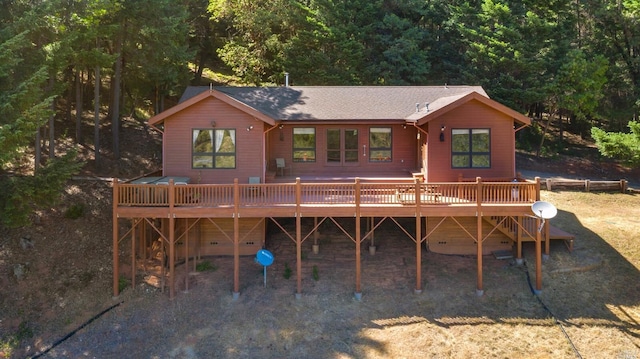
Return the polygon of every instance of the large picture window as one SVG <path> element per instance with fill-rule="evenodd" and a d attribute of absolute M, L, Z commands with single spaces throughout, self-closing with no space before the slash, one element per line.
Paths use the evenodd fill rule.
<path fill-rule="evenodd" d="M 327 162 L 333 164 L 357 163 L 359 159 L 358 142 L 358 129 L 327 129 Z"/>
<path fill-rule="evenodd" d="M 316 132 L 315 128 L 293 128 L 293 162 L 314 162 L 316 159 Z"/>
<path fill-rule="evenodd" d="M 452 168 L 490 168 L 491 164 L 490 141 L 490 129 L 452 129 Z"/>
<path fill-rule="evenodd" d="M 392 162 L 392 132 L 390 127 L 372 127 L 369 131 L 369 162 Z"/>
<path fill-rule="evenodd" d="M 236 134 L 235 129 L 194 129 L 192 137 L 192 168 L 212 168 L 227 169 L 236 167 Z"/>

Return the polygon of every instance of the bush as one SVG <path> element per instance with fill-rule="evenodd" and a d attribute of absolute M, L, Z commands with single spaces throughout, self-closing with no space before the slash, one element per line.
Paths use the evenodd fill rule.
<path fill-rule="evenodd" d="M 292 274 L 292 270 L 289 266 L 287 262 L 285 262 L 284 265 L 285 268 L 284 269 L 283 277 L 286 279 L 288 279 L 290 278 Z"/>
<path fill-rule="evenodd" d="M 73 204 L 66 210 L 64 216 L 69 219 L 77 219 L 83 216 L 84 212 L 84 205 L 82 204 Z"/>
<path fill-rule="evenodd" d="M 196 265 L 196 270 L 197 272 L 214 271 L 218 268 L 209 261 L 204 261 L 197 264 Z"/>

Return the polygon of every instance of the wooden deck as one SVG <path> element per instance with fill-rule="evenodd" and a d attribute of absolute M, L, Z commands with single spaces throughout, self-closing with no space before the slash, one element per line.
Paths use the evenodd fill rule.
<path fill-rule="evenodd" d="M 173 269 L 175 265 L 176 243 L 182 235 L 176 229 L 176 219 L 227 219 L 233 221 L 233 233 L 227 236 L 233 244 L 234 266 L 234 296 L 239 295 L 240 220 L 247 218 L 268 218 L 278 224 L 277 218 L 296 218 L 296 233 L 289 236 L 296 244 L 298 253 L 297 274 L 297 296 L 301 294 L 301 243 L 310 236 L 301 234 L 300 219 L 304 217 L 321 218 L 349 217 L 355 219 L 356 232 L 352 239 L 355 245 L 356 285 L 356 297 L 360 292 L 360 245 L 373 231 L 372 227 L 368 233 L 360 228 L 360 218 L 376 218 L 412 217 L 416 220 L 415 235 L 404 231 L 416 244 L 416 293 L 422 290 L 421 270 L 420 266 L 421 246 L 440 224 L 428 228 L 422 234 L 423 220 L 426 226 L 427 218 L 451 218 L 462 217 L 477 217 L 477 230 L 461 229 L 476 242 L 478 262 L 477 293 L 482 293 L 482 267 L 483 241 L 495 231 L 500 231 L 505 218 L 522 228 L 522 218 L 531 217 L 531 205 L 539 199 L 540 180 L 515 182 L 505 181 L 484 182 L 479 178 L 472 182 L 425 183 L 419 178 L 382 178 L 368 179 L 356 178 L 351 182 L 330 180 L 307 182 L 297 177 L 294 182 L 285 183 L 241 184 L 237 179 L 231 184 L 177 184 L 172 181 L 164 184 L 139 184 L 113 182 L 114 295 L 118 296 L 118 246 L 120 241 L 130 234 L 133 248 L 136 240 L 135 227 L 124 235 L 119 234 L 119 219 L 132 219 L 134 223 L 148 223 L 150 219 L 163 219 L 162 229 L 154 227 L 169 248 L 170 292 L 173 298 Z M 489 233 L 483 233 L 482 222 L 489 218 L 496 218 L 496 224 Z M 541 256 L 541 238 L 536 236 L 537 255 Z M 541 285 L 538 277 L 537 288 Z"/>
<path fill-rule="evenodd" d="M 293 183 L 241 184 L 236 181 L 232 184 L 175 184 L 171 182 L 166 185 L 146 184 L 114 183 L 114 212 L 120 217 L 148 217 L 165 218 L 171 215 L 176 218 L 232 218 L 237 215 L 244 217 L 264 217 L 267 209 L 270 217 L 322 216 L 351 217 L 358 211 L 364 217 L 388 215 L 391 209 L 396 217 L 408 217 L 437 215 L 460 216 L 475 216 L 480 209 L 484 215 L 511 215 L 524 213 L 539 196 L 539 182 L 483 182 L 479 179 L 475 182 L 425 183 L 410 179 L 388 179 L 364 180 L 356 178 L 353 182 L 304 182 L 299 178 Z"/>

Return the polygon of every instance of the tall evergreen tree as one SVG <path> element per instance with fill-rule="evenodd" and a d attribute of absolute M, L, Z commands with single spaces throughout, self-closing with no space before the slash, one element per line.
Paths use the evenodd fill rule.
<path fill-rule="evenodd" d="M 22 160 L 39 127 L 44 125 L 52 113 L 51 103 L 56 95 L 55 88 L 48 86 L 56 68 L 51 61 L 47 61 L 47 54 L 54 56 L 54 44 L 47 35 L 50 31 L 46 17 L 41 13 L 46 7 L 34 7 L 27 1 L 17 1 L 10 4 L 0 21 L 2 25 L 0 32 L 0 187 L 4 189 L 0 194 L 0 216 L 2 225 L 15 226 L 26 224 L 32 207 L 45 206 L 55 201 L 66 178 L 78 168 L 73 149 L 66 155 L 57 159 L 51 158 L 43 169 L 37 173 L 24 176 L 12 172 Z"/>

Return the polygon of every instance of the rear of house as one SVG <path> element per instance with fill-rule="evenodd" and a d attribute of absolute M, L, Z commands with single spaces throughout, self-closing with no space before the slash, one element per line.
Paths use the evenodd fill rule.
<path fill-rule="evenodd" d="M 264 246 L 267 223 L 281 217 L 310 218 L 347 217 L 368 218 L 401 216 L 416 218 L 416 231 L 427 233 L 414 238 L 419 248 L 423 241 L 429 250 L 442 253 L 487 254 L 494 250 L 511 248 L 513 238 L 500 231 L 491 230 L 498 224 L 489 217 L 482 219 L 477 206 L 487 205 L 480 178 L 509 184 L 515 177 L 515 132 L 531 123 L 528 118 L 490 99 L 482 88 L 473 86 L 428 87 L 189 87 L 178 105 L 150 119 L 149 124 L 163 132 L 163 181 L 173 181 L 167 196 L 176 190 L 177 202 L 166 202 L 177 223 L 163 225 L 163 238 L 172 237 L 178 246 L 174 256 L 187 257 L 199 254 L 252 254 Z M 523 193 L 517 198 L 512 196 L 512 186 L 495 185 L 497 191 L 486 195 L 496 214 L 521 216 L 536 196 L 534 184 L 518 184 Z M 365 193 L 392 197 L 367 210 Z M 121 215 L 135 217 L 159 217 L 164 215 L 122 208 Z M 235 211 L 223 212 L 222 197 L 236 199 L 227 206 Z M 220 193 L 220 201 L 202 198 L 202 193 Z M 266 207 L 257 211 L 243 206 L 248 197 L 252 197 L 250 206 Z M 475 182 L 471 190 L 463 189 L 462 183 Z M 294 206 L 292 211 L 277 212 L 289 205 Z M 469 233 L 478 233 L 478 239 L 469 238 Z M 370 183 L 384 183 L 384 188 Z M 173 184 L 177 179 L 183 186 Z M 480 237 L 483 232 L 492 235 Z"/>

